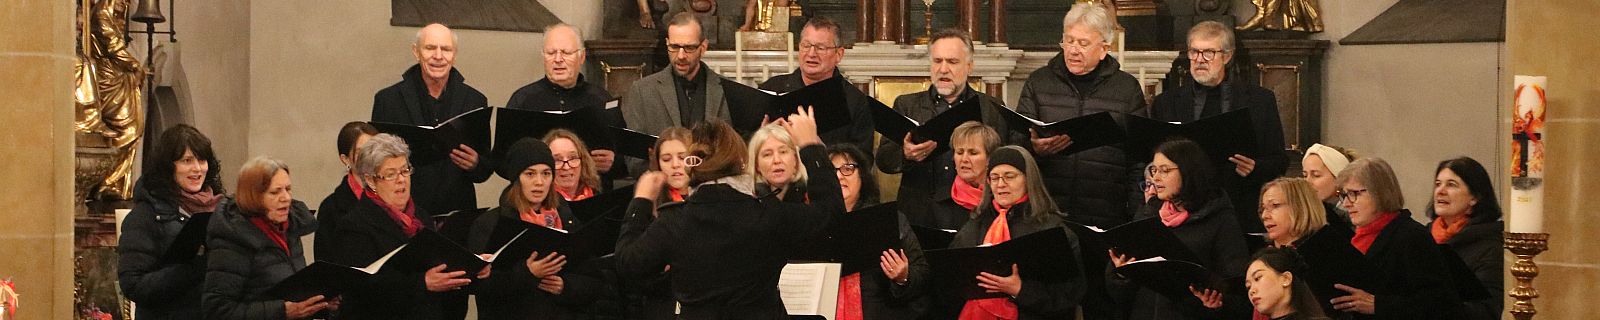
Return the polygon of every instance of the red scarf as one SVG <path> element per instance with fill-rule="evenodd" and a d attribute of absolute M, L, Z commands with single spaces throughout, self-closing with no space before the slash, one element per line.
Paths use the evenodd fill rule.
<path fill-rule="evenodd" d="M 571 201 L 578 201 L 586 199 L 594 196 L 594 192 L 592 188 L 588 187 L 584 187 L 575 196 L 563 191 L 557 189 L 558 193 L 562 195 L 564 200 Z"/>
<path fill-rule="evenodd" d="M 563 223 L 557 210 L 551 209 L 540 209 L 538 210 L 531 210 L 520 212 L 520 219 L 526 222 L 539 225 L 550 228 L 564 230 Z"/>
<path fill-rule="evenodd" d="M 682 192 L 679 191 L 679 189 L 669 187 L 669 196 L 673 202 L 682 202 L 685 198 Z"/>
<path fill-rule="evenodd" d="M 975 208 L 980 201 L 983 195 L 983 189 L 979 186 L 974 186 L 969 184 L 962 179 L 957 177 L 952 185 L 951 192 L 951 199 L 957 204 L 969 210 Z"/>
<path fill-rule="evenodd" d="M 352 174 L 348 174 L 346 181 L 348 186 L 353 193 L 356 200 L 360 200 L 363 198 L 365 191 L 356 175 Z"/>
<path fill-rule="evenodd" d="M 967 300 L 960 314 L 958 319 L 965 320 L 1017 319 L 1019 315 L 1018 307 L 1010 299 L 1002 297 Z M 1009 207 L 1002 207 L 997 203 L 993 203 L 993 207 L 998 214 L 987 230 L 983 241 L 983 245 L 994 245 L 1010 240 L 1011 236 L 1007 219 L 1008 210 L 1018 204 L 1026 202 L 1028 198 L 1025 194 L 1023 197 Z"/>
<path fill-rule="evenodd" d="M 1186 209 L 1179 205 L 1175 205 L 1170 201 L 1165 201 L 1159 211 L 1161 222 L 1166 226 L 1170 228 L 1175 228 L 1179 226 L 1187 220 L 1190 214 Z"/>
<path fill-rule="evenodd" d="M 399 224 L 403 233 L 408 237 L 414 236 L 417 231 L 421 228 L 421 222 L 415 217 L 415 205 L 414 201 L 408 201 L 403 210 L 397 209 L 387 203 L 372 189 L 365 190 L 366 196 L 372 200 L 382 208 L 388 215 L 392 219 Z"/>
<path fill-rule="evenodd" d="M 1354 236 L 1351 240 L 1351 244 L 1364 254 L 1366 254 L 1375 241 L 1377 237 L 1386 226 L 1398 217 L 1398 213 L 1394 212 L 1380 213 L 1376 220 L 1364 226 L 1357 227 Z"/>
<path fill-rule="evenodd" d="M 863 320 L 863 315 L 861 289 L 860 283 L 861 277 L 861 273 L 857 272 L 841 278 L 837 302 L 836 315 L 835 319 L 842 320 Z"/>
<path fill-rule="evenodd" d="M 1469 223 L 1470 216 L 1461 218 L 1453 224 L 1448 222 L 1444 216 L 1437 216 L 1433 222 L 1430 231 L 1437 244 L 1444 244 L 1450 239 L 1464 229 Z"/>
<path fill-rule="evenodd" d="M 247 218 L 251 223 L 265 234 L 267 238 L 283 249 L 286 255 L 292 255 L 286 242 L 286 231 L 287 223 L 274 223 L 262 216 Z"/>

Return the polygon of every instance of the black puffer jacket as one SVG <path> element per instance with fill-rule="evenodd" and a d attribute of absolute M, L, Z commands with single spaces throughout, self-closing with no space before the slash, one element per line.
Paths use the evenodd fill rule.
<path fill-rule="evenodd" d="M 140 319 L 202 319 L 200 298 L 201 284 L 204 279 L 206 255 L 199 255 L 192 260 L 181 263 L 163 263 L 160 259 L 190 216 L 180 213 L 175 202 L 158 198 L 150 192 L 142 181 L 134 187 L 135 206 L 123 220 L 122 231 L 117 250 L 119 255 L 118 277 L 120 286 L 125 297 L 139 305 L 136 317 Z"/>
<path fill-rule="evenodd" d="M 1504 266 L 1503 249 L 1503 242 L 1504 223 L 1494 219 L 1498 217 L 1472 217 L 1469 224 L 1443 244 L 1448 246 L 1461 258 L 1487 290 L 1491 298 L 1463 301 L 1463 312 L 1460 319 L 1497 319 L 1503 310 L 1503 300 L 1504 288 L 1502 271 Z M 1432 228 L 1432 223 L 1426 226 Z"/>
<path fill-rule="evenodd" d="M 1139 175 L 1136 169 L 1130 169 L 1132 163 L 1119 144 L 1086 150 L 1065 156 L 1059 154 L 1038 156 L 1040 169 L 1046 177 L 1045 182 L 1052 196 L 1071 221 L 1102 227 L 1115 226 L 1130 221 L 1129 191 Z M 1092 88 L 1078 88 L 1066 66 L 1062 55 L 1058 54 L 1045 66 L 1033 72 L 1024 85 L 1016 109 L 1018 113 L 1046 122 L 1058 121 L 1109 110 L 1120 122 L 1126 114 L 1148 116 L 1144 94 L 1137 80 L 1132 76 L 1120 70 L 1120 64 L 1108 55 L 1088 76 L 1092 76 Z M 1013 134 L 1011 141 L 1032 149 L 1026 134 Z"/>
<path fill-rule="evenodd" d="M 1226 196 L 1221 194 L 1190 210 L 1188 219 L 1171 230 L 1179 239 L 1200 261 L 1192 261 L 1205 267 L 1222 279 L 1230 279 L 1243 276 L 1249 261 L 1244 237 L 1233 215 L 1233 207 Z M 1183 301 L 1174 301 L 1156 292 L 1137 285 L 1108 271 L 1107 287 L 1113 298 L 1129 311 L 1127 319 L 1232 319 L 1241 314 L 1248 315 L 1248 303 L 1242 292 L 1224 293 L 1224 307 L 1221 312 L 1204 308 L 1198 299 L 1187 299 Z M 1157 217 L 1164 200 L 1151 199 L 1133 216 L 1135 220 Z M 1145 259 L 1153 257 L 1133 257 L 1137 259 Z"/>
<path fill-rule="evenodd" d="M 264 296 L 265 292 L 284 279 L 306 266 L 305 253 L 301 237 L 315 231 L 318 225 L 305 204 L 295 200 L 290 208 L 285 240 L 290 251 L 286 252 L 251 222 L 234 202 L 229 199 L 219 205 L 218 211 L 209 222 L 207 232 L 208 262 L 202 302 L 208 319 L 272 320 L 285 319 L 284 301 L 274 297 Z"/>

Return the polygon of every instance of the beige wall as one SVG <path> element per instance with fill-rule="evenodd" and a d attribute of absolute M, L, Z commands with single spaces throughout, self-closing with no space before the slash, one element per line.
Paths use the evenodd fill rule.
<path fill-rule="evenodd" d="M 1600 29 L 1600 2 L 1589 0 L 1508 1 L 1508 70 L 1514 74 L 1548 76 L 1547 117 L 1547 166 L 1544 219 L 1546 232 L 1551 233 L 1550 250 L 1536 257 L 1541 273 L 1534 283 L 1542 296 L 1535 301 L 1539 319 L 1580 319 L 1593 317 L 1594 293 L 1600 289 L 1600 260 L 1592 246 L 1600 240 L 1595 230 L 1600 229 L 1594 210 L 1600 203 L 1594 192 L 1600 189 L 1600 172 L 1592 161 L 1600 157 L 1600 149 L 1593 140 L 1600 132 L 1600 67 L 1593 63 L 1593 53 L 1600 52 L 1600 37 L 1592 31 Z"/>
<path fill-rule="evenodd" d="M 46 0 L 8 0 L 0 14 L 0 51 L 0 83 L 0 96 L 6 99 L 0 111 L 0 148 L 0 182 L 9 192 L 0 193 L 0 203 L 7 203 L 7 208 L 0 211 L 0 279 L 11 277 L 22 294 L 19 319 L 69 319 L 73 317 L 73 246 L 72 200 L 73 178 L 73 128 L 74 105 L 70 93 L 73 87 L 74 45 L 74 6 L 72 1 Z"/>

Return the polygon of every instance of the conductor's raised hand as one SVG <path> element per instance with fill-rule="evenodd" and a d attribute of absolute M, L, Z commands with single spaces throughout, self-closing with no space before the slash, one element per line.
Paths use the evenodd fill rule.
<path fill-rule="evenodd" d="M 814 116 L 814 108 L 809 106 L 805 107 L 797 107 L 797 111 L 793 114 L 788 116 L 786 121 L 780 123 L 787 131 L 791 136 L 796 146 L 802 147 L 815 144 L 823 144 L 817 131 L 817 126 Z"/>
<path fill-rule="evenodd" d="M 653 202 L 656 201 L 665 183 L 665 175 L 659 171 L 647 171 L 638 178 L 634 192 L 634 198 L 641 198 L 649 200 Z"/>

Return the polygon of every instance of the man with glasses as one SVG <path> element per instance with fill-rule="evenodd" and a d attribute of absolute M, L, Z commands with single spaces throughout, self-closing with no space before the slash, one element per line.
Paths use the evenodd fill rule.
<path fill-rule="evenodd" d="M 1120 119 L 1126 114 L 1147 116 L 1145 96 L 1138 81 L 1131 75 L 1122 71 L 1119 63 L 1108 55 L 1114 33 L 1112 27 L 1113 17 L 1100 5 L 1078 3 L 1063 18 L 1062 53 L 1031 74 L 1024 84 L 1016 109 L 1018 113 L 1046 122 L 1055 122 L 1105 111 Z M 1066 214 L 1066 219 L 1077 223 L 1102 227 L 1117 226 L 1130 220 L 1132 211 L 1129 199 L 1140 174 L 1125 153 L 1121 145 L 1104 146 L 1075 152 L 1071 154 L 1062 154 L 1072 143 L 1072 137 L 1065 135 L 1044 137 L 1030 131 L 1026 134 L 1013 134 L 1011 141 L 1029 147 L 1036 156 L 1049 193 Z"/>
<path fill-rule="evenodd" d="M 844 55 L 844 49 L 839 42 L 839 25 L 828 17 L 816 16 L 807 21 L 801 31 L 799 45 L 800 67 L 793 73 L 775 76 L 760 85 L 761 89 L 777 92 L 788 92 L 800 89 L 808 85 L 843 76 L 836 68 Z M 819 133 L 826 144 L 850 143 L 870 150 L 874 128 L 868 103 L 871 98 L 847 81 L 840 81 L 840 85 L 844 86 L 845 102 L 853 120 L 850 125 Z M 818 124 L 824 128 L 828 125 Z"/>
<path fill-rule="evenodd" d="M 692 13 L 680 13 L 672 17 L 667 27 L 666 49 L 670 58 L 670 67 L 635 81 L 621 101 L 621 111 L 629 129 L 649 133 L 657 133 L 669 127 L 692 127 L 698 123 L 730 117 L 721 86 L 722 77 L 708 69 L 700 59 L 708 47 L 699 21 Z"/>
<path fill-rule="evenodd" d="M 580 72 L 587 57 L 581 35 L 575 27 L 561 23 L 543 29 L 545 35 L 542 54 L 544 65 L 545 77 L 522 87 L 512 94 L 505 107 L 515 109 L 541 111 L 567 111 L 588 107 L 605 109 L 599 113 L 603 119 L 595 119 L 596 123 L 620 127 L 625 127 L 621 110 L 613 106 L 607 109 L 607 104 L 613 97 L 603 86 L 589 85 Z M 615 153 L 610 146 L 591 146 L 590 155 L 595 163 L 596 169 L 602 176 L 605 190 L 610 190 L 613 180 L 626 177 L 628 172 L 623 162 L 615 162 Z M 620 168 L 612 170 L 614 164 Z"/>
<path fill-rule="evenodd" d="M 1284 151 L 1284 135 L 1274 94 L 1268 90 L 1246 81 L 1235 81 L 1229 77 L 1230 63 L 1235 55 L 1235 39 L 1231 29 L 1216 21 L 1206 21 L 1195 25 L 1188 33 L 1186 55 L 1191 76 L 1177 89 L 1164 92 L 1156 97 L 1150 111 L 1153 119 L 1174 122 L 1188 122 L 1239 109 L 1250 109 L 1258 150 L 1250 153 L 1226 155 L 1229 161 L 1216 164 L 1222 186 L 1235 206 L 1235 216 L 1246 233 L 1265 232 L 1255 206 L 1243 204 L 1258 204 L 1260 187 L 1285 173 L 1289 160 Z"/>

